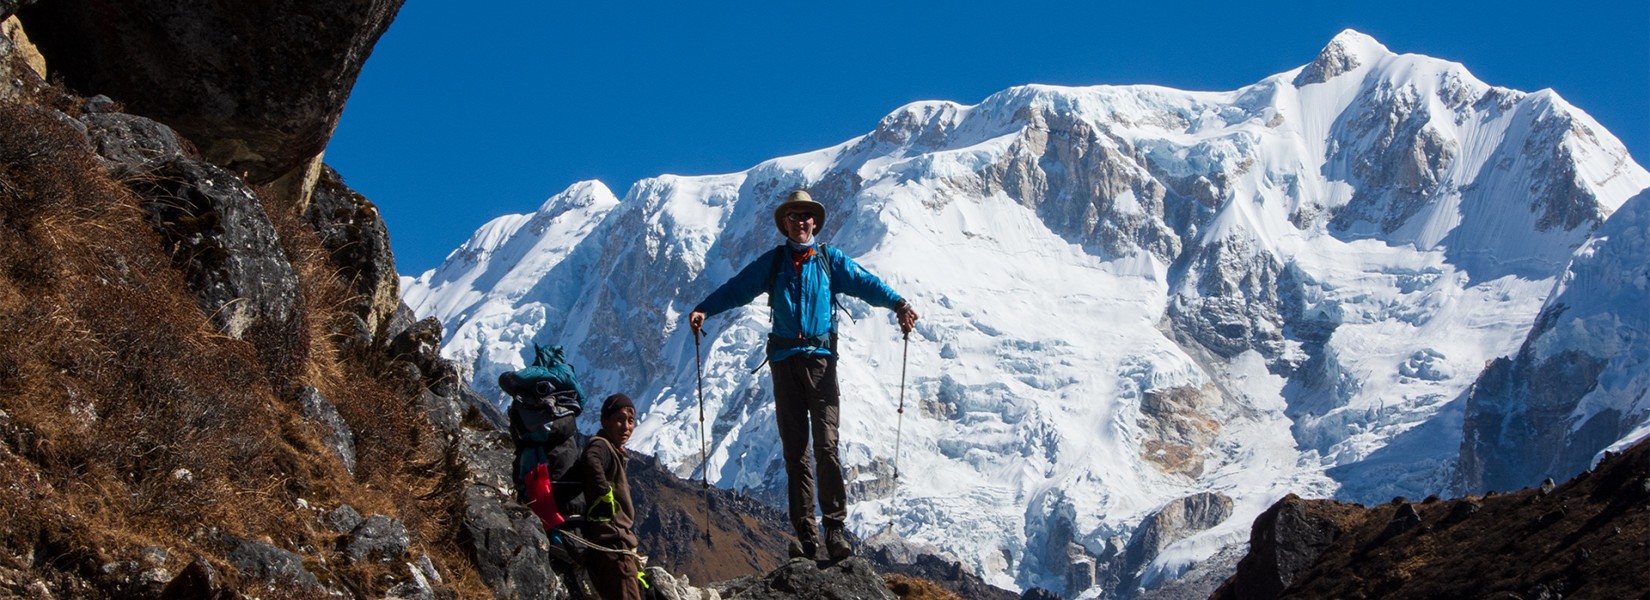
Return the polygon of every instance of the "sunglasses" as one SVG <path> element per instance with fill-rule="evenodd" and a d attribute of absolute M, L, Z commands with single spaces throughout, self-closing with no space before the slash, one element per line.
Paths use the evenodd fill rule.
<path fill-rule="evenodd" d="M 809 221 L 814 219 L 814 215 L 809 212 L 792 212 L 787 214 L 786 215 L 786 219 L 791 222 L 798 223 Z"/>

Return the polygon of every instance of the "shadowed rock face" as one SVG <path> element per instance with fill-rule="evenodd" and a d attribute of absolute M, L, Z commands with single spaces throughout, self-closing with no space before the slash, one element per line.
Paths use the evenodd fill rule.
<path fill-rule="evenodd" d="M 362 65 L 404 0 L 346 0 L 326 2 L 224 1 L 178 3 L 161 0 L 59 0 L 26 7 L 18 12 L 25 28 L 46 58 L 50 74 L 84 95 L 104 94 L 124 104 L 128 112 L 164 122 L 198 145 L 207 161 L 225 167 L 257 185 L 273 181 L 321 153 L 331 135 Z"/>
<path fill-rule="evenodd" d="M 1641 441 L 1622 454 L 1607 456 L 1595 470 L 1584 472 L 1565 484 L 1528 488 L 1512 493 L 1413 503 L 1398 497 L 1391 504 L 1372 507 L 1287 496 L 1259 517 L 1253 526 L 1249 552 L 1236 572 L 1213 597 L 1221 599 L 1272 598 L 1348 598 L 1539 597 L 1614 598 L 1641 597 L 1649 580 L 1644 574 L 1644 542 L 1650 534 L 1650 441 Z"/>

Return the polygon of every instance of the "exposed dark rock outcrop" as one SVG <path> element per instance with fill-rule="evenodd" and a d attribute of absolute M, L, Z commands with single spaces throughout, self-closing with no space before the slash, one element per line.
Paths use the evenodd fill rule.
<path fill-rule="evenodd" d="M 328 250 L 331 263 L 338 268 L 337 277 L 359 295 L 351 301 L 350 310 L 365 321 L 374 335 L 384 340 L 384 327 L 400 305 L 399 282 L 386 226 L 376 207 L 363 196 L 346 186 L 337 172 L 330 167 L 323 166 L 304 216 L 316 231 L 323 246 Z"/>
<path fill-rule="evenodd" d="M 346 559 L 353 561 L 370 560 L 380 562 L 400 561 L 406 554 L 411 543 L 405 525 L 395 519 L 382 515 L 372 515 L 356 526 L 344 540 L 342 550 Z"/>
<path fill-rule="evenodd" d="M 1127 576 L 1123 590 L 1133 589 L 1139 584 L 1143 575 L 1141 570 L 1158 556 L 1168 546 L 1189 536 L 1219 524 L 1232 515 L 1233 501 L 1222 493 L 1207 492 L 1173 500 L 1146 518 L 1127 544 L 1124 556 L 1124 572 Z"/>
<path fill-rule="evenodd" d="M 715 588 L 722 597 L 732 600 L 858 600 L 893 599 L 894 595 L 887 590 L 881 578 L 866 560 L 856 557 L 823 567 L 813 561 L 794 560 L 761 577 L 752 576 L 715 584 Z"/>
<path fill-rule="evenodd" d="M 489 486 L 471 484 L 462 491 L 461 540 L 473 551 L 477 570 L 484 581 L 497 597 L 530 599 L 535 598 L 548 598 L 555 580 L 548 563 L 549 543 L 542 530 L 537 516 L 524 506 Z"/>
<path fill-rule="evenodd" d="M 206 160 L 243 175 L 253 184 L 269 183 L 317 157 L 325 147 L 363 63 L 402 5 L 402 0 L 351 0 L 339 2 L 299 3 L 270 1 L 178 4 L 161 0 L 52 0 L 17 11 L 29 35 L 45 56 L 51 73 L 84 95 L 103 94 L 123 102 L 131 113 L 166 122 L 200 147 Z"/>
<path fill-rule="evenodd" d="M 308 386 L 304 386 L 299 389 L 298 398 L 302 413 L 320 429 L 320 440 L 337 456 L 347 471 L 354 473 L 356 469 L 356 457 L 354 436 L 347 423 L 338 412 L 336 407 L 315 388 Z"/>
<path fill-rule="evenodd" d="M 1253 528 L 1250 554 L 1242 560 L 1237 573 L 1222 586 L 1216 598 L 1328 598 L 1559 597 L 1616 598 L 1641 597 L 1650 584 L 1650 576 L 1643 568 L 1650 527 L 1650 439 L 1546 492 L 1531 487 L 1511 493 L 1444 501 L 1433 499 L 1414 504 L 1397 498 L 1392 504 L 1370 508 L 1324 500 L 1307 501 L 1289 495 L 1260 516 Z"/>
<path fill-rule="evenodd" d="M 1347 32 L 1343 32 L 1322 49 L 1319 55 L 1299 73 L 1293 83 L 1297 87 L 1325 82 L 1340 74 L 1353 70 L 1362 65 L 1350 46 L 1352 40 Z"/>
<path fill-rule="evenodd" d="M 1360 508 L 1334 503 L 1304 500 L 1290 493 L 1257 518 L 1252 528 L 1249 553 L 1239 563 L 1238 571 L 1221 590 L 1224 598 L 1269 598 L 1277 596 L 1300 576 L 1301 572 L 1311 567 L 1345 531 L 1345 524 Z"/>
<path fill-rule="evenodd" d="M 1274 361 L 1284 354 L 1284 320 L 1280 310 L 1284 309 L 1286 266 L 1276 255 L 1256 246 L 1254 241 L 1241 237 L 1230 237 L 1190 249 L 1182 259 L 1188 278 L 1182 285 L 1190 288 L 1173 296 L 1168 307 L 1168 319 L 1177 335 L 1188 342 L 1194 343 L 1221 357 L 1230 358 L 1251 349 Z"/>
<path fill-rule="evenodd" d="M 189 157 L 193 152 L 172 129 L 151 119 L 123 113 L 98 111 L 85 114 L 81 118 L 100 158 L 107 166 L 112 177 L 118 180 L 146 176 L 162 167 L 170 160 Z"/>
<path fill-rule="evenodd" d="M 183 272 L 202 309 L 225 335 L 252 341 L 278 374 L 288 374 L 294 363 L 302 361 L 298 282 L 275 228 L 256 193 L 238 177 L 214 165 L 190 158 L 191 149 L 168 127 L 146 118 L 126 114 L 93 112 L 82 117 L 79 122 L 108 172 L 144 200 L 143 205 L 152 225 L 162 234 L 175 266 Z"/>
<path fill-rule="evenodd" d="M 281 591 L 307 593 L 324 593 L 328 591 L 316 576 L 305 568 L 302 557 L 292 552 L 261 542 L 229 537 L 225 541 L 229 549 L 226 558 L 237 570 L 241 579 L 262 588 L 265 593 Z"/>
<path fill-rule="evenodd" d="M 310 328 L 353 315 L 344 301 L 309 306 L 307 299 L 364 296 L 395 277 L 385 234 L 365 199 L 332 189 L 350 202 L 307 225 L 288 210 L 269 213 L 263 191 L 196 155 L 192 145 L 155 120 L 116 111 L 120 103 L 107 98 L 80 99 L 49 91 L 0 101 L 0 223 L 0 324 L 0 465 L 31 486 L 0 486 L 5 505 L 33 507 L 29 520 L 5 519 L 6 556 L 41 556 L 39 564 L 0 559 L 0 593 L 36 597 L 229 597 L 304 594 L 420 598 L 473 597 L 482 586 L 501 597 L 542 597 L 553 589 L 538 519 L 506 493 L 509 451 L 498 436 L 488 441 L 489 456 L 460 456 L 460 433 L 502 422 L 435 352 L 441 331 L 417 330 L 400 361 L 391 355 L 388 332 L 414 329 L 397 301 L 381 320 L 384 329 L 330 339 L 310 339 Z M 324 265 L 327 235 L 342 245 L 368 243 L 384 252 L 367 265 Z M 344 266 L 375 274 L 376 288 L 350 288 L 332 278 Z M 395 510 L 362 520 L 351 503 Z"/>
<path fill-rule="evenodd" d="M 1513 489 L 1536 484 L 1547 478 L 1563 479 L 1590 467 L 1600 451 L 1631 435 L 1645 420 L 1644 400 L 1650 380 L 1644 377 L 1650 324 L 1650 291 L 1644 283 L 1650 276 L 1650 242 L 1643 233 L 1650 228 L 1650 192 L 1642 192 L 1625 203 L 1598 228 L 1586 246 L 1576 252 L 1552 298 L 1548 300 L 1516 355 L 1493 360 L 1467 391 L 1459 469 L 1460 484 L 1470 493 Z"/>

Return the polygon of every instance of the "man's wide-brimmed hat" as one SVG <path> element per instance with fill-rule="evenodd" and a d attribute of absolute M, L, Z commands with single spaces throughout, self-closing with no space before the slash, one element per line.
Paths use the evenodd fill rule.
<path fill-rule="evenodd" d="M 826 220 L 826 209 L 822 204 L 814 200 L 808 192 L 802 190 L 798 190 L 791 193 L 786 200 L 777 207 L 774 212 L 774 222 L 782 235 L 787 234 L 784 221 L 787 214 L 800 211 L 809 212 L 814 215 L 814 228 L 813 233 L 817 233 L 823 226 Z"/>

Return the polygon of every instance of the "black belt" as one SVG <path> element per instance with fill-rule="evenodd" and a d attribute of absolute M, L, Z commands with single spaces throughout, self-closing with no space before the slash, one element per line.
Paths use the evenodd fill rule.
<path fill-rule="evenodd" d="M 769 334 L 765 360 L 751 371 L 754 373 L 758 371 L 771 360 L 775 353 L 798 348 L 821 348 L 829 350 L 834 357 L 836 353 L 837 343 L 837 333 L 833 331 L 826 335 L 802 338 L 789 338 Z"/>
<path fill-rule="evenodd" d="M 823 348 L 834 351 L 836 338 L 835 332 L 829 334 L 806 338 L 787 338 L 769 334 L 767 350 L 770 355 L 776 352 L 798 348 Z"/>

